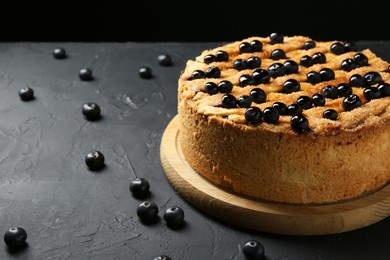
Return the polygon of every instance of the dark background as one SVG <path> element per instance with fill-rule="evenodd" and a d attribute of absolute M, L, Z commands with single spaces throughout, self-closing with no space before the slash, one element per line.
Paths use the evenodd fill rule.
<path fill-rule="evenodd" d="M 79 1 L 78 3 L 54 1 L 41 6 L 35 2 L 28 5 L 20 2 L 13 4 L 2 4 L 2 11 L 0 17 L 0 41 L 106 41 L 173 42 L 232 41 L 251 36 L 266 36 L 273 32 L 281 32 L 286 35 L 305 35 L 317 40 L 390 40 L 390 34 L 387 9 L 378 1 L 281 1 L 174 1 L 146 1 L 125 1 L 121 4 L 109 2 L 97 3 L 87 3 Z"/>

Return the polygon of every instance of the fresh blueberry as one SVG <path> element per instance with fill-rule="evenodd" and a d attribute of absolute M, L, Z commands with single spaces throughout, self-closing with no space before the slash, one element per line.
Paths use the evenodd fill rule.
<path fill-rule="evenodd" d="M 350 111 L 356 108 L 361 106 L 362 105 L 362 101 L 361 101 L 360 97 L 355 94 L 352 94 L 347 97 L 344 98 L 342 105 L 345 111 Z"/>
<path fill-rule="evenodd" d="M 269 83 L 271 77 L 268 71 L 264 69 L 257 69 L 252 73 L 252 77 L 256 85 L 257 84 Z"/>
<path fill-rule="evenodd" d="M 284 36 L 283 34 L 278 32 L 274 32 L 269 35 L 270 41 L 271 44 L 282 43 L 284 42 Z"/>
<path fill-rule="evenodd" d="M 282 49 L 275 49 L 275 50 L 271 52 L 271 54 L 270 58 L 274 60 L 284 59 L 286 58 L 286 54 L 285 53 Z"/>
<path fill-rule="evenodd" d="M 54 58 L 59 59 L 65 59 L 67 55 L 66 54 L 66 50 L 63 48 L 56 48 L 53 50 L 53 54 Z"/>
<path fill-rule="evenodd" d="M 338 94 L 338 90 L 336 86 L 330 85 L 325 86 L 322 90 L 322 93 L 323 97 L 333 99 L 337 99 L 339 97 Z"/>
<path fill-rule="evenodd" d="M 238 70 L 239 71 L 244 70 L 248 68 L 248 64 L 247 61 L 241 58 L 239 58 L 233 61 L 233 65 L 234 69 Z"/>
<path fill-rule="evenodd" d="M 298 97 L 297 101 L 297 105 L 298 103 L 302 108 L 306 110 L 306 109 L 310 109 L 312 106 L 312 101 L 310 97 L 308 96 L 303 95 L 303 96 Z"/>
<path fill-rule="evenodd" d="M 209 66 L 211 67 L 207 68 L 206 73 L 205 71 L 206 77 L 211 78 L 219 78 L 221 73 L 221 71 L 218 67 L 214 66 Z"/>
<path fill-rule="evenodd" d="M 101 117 L 101 110 L 99 105 L 93 102 L 87 102 L 82 105 L 82 113 L 85 117 L 87 119 L 92 121 L 97 120 Z"/>
<path fill-rule="evenodd" d="M 365 80 L 364 77 L 359 74 L 353 74 L 350 78 L 349 80 L 350 84 L 354 87 L 360 87 L 360 88 L 368 86 L 368 84 Z"/>
<path fill-rule="evenodd" d="M 381 95 L 381 97 L 385 97 L 390 96 L 390 84 L 385 82 L 381 83 L 379 83 L 378 86 L 378 90 L 380 91 Z"/>
<path fill-rule="evenodd" d="M 350 41 L 346 41 L 342 44 L 344 45 L 345 52 L 356 51 L 357 49 L 355 42 Z"/>
<path fill-rule="evenodd" d="M 209 64 L 213 62 L 216 62 L 217 61 L 217 57 L 215 55 L 211 54 L 208 54 L 204 56 L 204 63 Z"/>
<path fill-rule="evenodd" d="M 354 59 L 348 58 L 344 60 L 343 60 L 341 64 L 342 71 L 343 70 L 348 72 L 350 71 L 357 68 L 358 66 Z"/>
<path fill-rule="evenodd" d="M 321 77 L 321 81 L 326 81 L 333 80 L 335 78 L 335 74 L 333 70 L 328 68 L 322 68 L 319 73 Z"/>
<path fill-rule="evenodd" d="M 300 65 L 304 66 L 305 67 L 309 67 L 313 65 L 314 64 L 313 61 L 312 57 L 308 55 L 305 55 L 301 57 L 300 60 Z"/>
<path fill-rule="evenodd" d="M 264 259 L 265 254 L 265 250 L 263 245 L 259 242 L 255 240 L 249 240 L 243 245 L 242 250 L 243 254 L 245 255 L 246 259 L 251 260 L 259 260 Z"/>
<path fill-rule="evenodd" d="M 298 64 L 294 61 L 292 60 L 288 60 L 283 64 L 286 70 L 286 74 L 290 74 L 297 73 L 299 68 Z"/>
<path fill-rule="evenodd" d="M 251 56 L 253 57 L 249 57 L 247 61 L 247 64 L 250 69 L 254 69 L 260 67 L 261 65 L 261 60 L 260 58 L 256 56 Z"/>
<path fill-rule="evenodd" d="M 381 93 L 379 89 L 377 87 L 373 87 L 372 86 L 365 88 L 363 92 L 365 98 L 369 101 L 373 99 L 376 99 L 381 97 Z"/>
<path fill-rule="evenodd" d="M 12 227 L 4 233 L 4 241 L 8 247 L 9 247 L 13 249 L 18 249 L 24 247 L 26 244 L 27 237 L 27 233 L 25 229 L 21 227 Z"/>
<path fill-rule="evenodd" d="M 372 85 L 382 82 L 382 78 L 380 73 L 375 71 L 370 71 L 372 72 L 368 72 L 364 75 L 364 79 L 367 84 Z"/>
<path fill-rule="evenodd" d="M 342 42 L 336 41 L 338 42 L 335 42 L 331 45 L 330 50 L 332 53 L 338 55 L 342 54 L 346 52 L 344 45 Z"/>
<path fill-rule="evenodd" d="M 279 120 L 279 113 L 277 109 L 273 107 L 265 107 L 263 111 L 263 121 L 267 123 L 274 124 Z"/>
<path fill-rule="evenodd" d="M 181 207 L 175 206 L 166 209 L 163 214 L 163 218 L 169 227 L 179 227 L 183 225 L 184 223 L 184 219 L 185 215 L 183 210 Z"/>
<path fill-rule="evenodd" d="M 79 74 L 79 78 L 83 81 L 89 81 L 93 79 L 93 73 L 91 69 L 89 68 L 82 68 L 81 70 L 80 68 Z M 140 69 L 140 73 L 141 75 L 141 71 Z"/>
<path fill-rule="evenodd" d="M 105 165 L 105 158 L 103 154 L 100 151 L 96 150 L 95 150 L 88 152 L 85 158 L 85 162 L 87 166 L 88 166 L 90 170 L 98 170 L 102 169 Z"/>
<path fill-rule="evenodd" d="M 207 82 L 206 84 L 205 82 L 204 89 L 205 93 L 207 93 L 211 95 L 213 95 L 217 93 L 218 93 L 218 85 L 216 83 L 212 82 Z"/>
<path fill-rule="evenodd" d="M 252 102 L 252 97 L 247 95 L 242 95 L 244 96 L 240 96 L 237 101 L 238 106 L 242 108 L 249 108 L 251 106 Z"/>
<path fill-rule="evenodd" d="M 324 106 L 326 101 L 324 97 L 323 96 L 323 95 L 317 93 L 313 95 L 311 99 L 312 104 L 317 107 L 320 106 Z"/>
<path fill-rule="evenodd" d="M 34 90 L 30 87 L 22 87 L 19 91 L 19 96 L 21 99 L 21 100 L 25 101 L 29 101 L 34 99 Z"/>
<path fill-rule="evenodd" d="M 221 61 L 227 61 L 229 60 L 229 56 L 227 52 L 222 50 L 218 50 L 215 55 L 217 59 L 217 61 L 223 62 Z"/>
<path fill-rule="evenodd" d="M 297 115 L 301 115 L 303 111 L 303 108 L 301 107 L 302 106 L 296 103 L 292 103 L 294 104 L 290 104 L 287 108 L 287 114 L 293 116 Z"/>
<path fill-rule="evenodd" d="M 172 61 L 171 56 L 167 54 L 161 54 L 157 56 L 158 63 L 162 66 L 171 66 L 173 64 Z"/>
<path fill-rule="evenodd" d="M 326 62 L 326 57 L 323 53 L 319 52 L 317 52 L 313 54 L 312 57 L 313 64 L 321 64 Z"/>
<path fill-rule="evenodd" d="M 316 47 L 316 43 L 315 42 L 311 40 L 312 41 L 309 41 L 305 42 L 303 48 L 306 50 L 311 49 Z"/>
<path fill-rule="evenodd" d="M 222 107 L 225 108 L 235 108 L 237 105 L 237 100 L 234 95 L 228 94 L 226 94 L 222 96 Z"/>
<path fill-rule="evenodd" d="M 239 80 L 239 84 L 242 88 L 243 87 L 250 85 L 254 85 L 255 83 L 254 79 L 251 75 L 245 74 L 244 74 L 240 76 Z"/>
<path fill-rule="evenodd" d="M 193 72 L 190 79 L 192 80 L 197 79 L 207 78 L 206 77 L 206 76 L 205 72 L 204 72 L 200 70 L 197 70 L 193 71 Z"/>
<path fill-rule="evenodd" d="M 141 198 L 143 198 L 149 195 L 150 189 L 150 185 L 148 180 L 144 178 L 136 177 L 137 178 L 133 178 L 130 182 L 129 189 L 134 196 Z"/>
<path fill-rule="evenodd" d="M 332 120 L 337 120 L 338 116 L 338 114 L 336 110 L 332 109 L 328 109 L 324 111 L 323 114 L 323 118 L 324 118 Z"/>
<path fill-rule="evenodd" d="M 283 93 L 290 93 L 300 91 L 301 87 L 300 83 L 297 80 L 293 79 L 289 79 L 285 81 L 283 85 Z"/>
<path fill-rule="evenodd" d="M 159 210 L 158 205 L 153 201 L 144 201 L 140 203 L 137 208 L 137 215 L 143 223 L 150 223 L 156 220 L 158 216 Z"/>
<path fill-rule="evenodd" d="M 272 78 L 275 78 L 280 76 L 284 76 L 286 73 L 286 69 L 283 65 L 283 64 L 276 62 L 278 63 L 271 64 L 268 69 L 269 73 Z"/>
<path fill-rule="evenodd" d="M 240 42 L 239 49 L 240 53 L 248 53 L 252 52 L 252 45 L 251 47 L 250 43 L 246 42 L 242 42 L 241 44 Z"/>
<path fill-rule="evenodd" d="M 354 56 L 355 63 L 360 67 L 368 65 L 368 57 L 362 53 L 356 53 Z"/>
<path fill-rule="evenodd" d="M 287 105 L 285 103 L 281 102 L 274 102 L 272 106 L 273 107 L 278 111 L 279 115 L 287 115 Z"/>
<path fill-rule="evenodd" d="M 307 74 L 307 81 L 313 85 L 314 85 L 321 82 L 322 81 L 322 77 L 321 76 L 318 72 L 314 71 L 312 71 Z"/>
<path fill-rule="evenodd" d="M 258 40 L 254 40 L 250 42 L 251 48 L 253 53 L 254 52 L 258 52 L 262 50 L 263 46 L 262 42 Z"/>
<path fill-rule="evenodd" d="M 347 83 L 340 83 L 337 87 L 338 96 L 341 97 L 346 97 L 352 94 L 352 90 L 353 91 L 351 86 Z"/>
<path fill-rule="evenodd" d="M 303 133 L 309 130 L 309 123 L 306 117 L 302 115 L 295 115 L 294 117 L 293 115 L 290 121 L 290 125 L 295 132 L 299 133 Z"/>
<path fill-rule="evenodd" d="M 219 81 L 218 87 L 218 91 L 221 93 L 229 93 L 231 92 L 233 88 L 233 84 L 230 81 L 224 80 L 220 82 Z"/>
<path fill-rule="evenodd" d="M 260 88 L 255 88 L 250 91 L 250 94 L 249 94 L 252 99 L 253 102 L 258 104 L 262 103 L 266 101 L 267 96 L 264 90 Z"/>
<path fill-rule="evenodd" d="M 260 108 L 256 107 L 249 107 L 251 108 L 247 108 L 245 112 L 245 118 L 246 122 L 250 123 L 251 124 L 256 125 L 260 123 L 262 119 L 263 114 Z"/>

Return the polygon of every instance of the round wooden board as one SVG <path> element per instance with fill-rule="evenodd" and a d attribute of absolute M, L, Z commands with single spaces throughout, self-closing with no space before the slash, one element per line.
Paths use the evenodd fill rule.
<path fill-rule="evenodd" d="M 166 175 L 173 188 L 187 201 L 204 212 L 224 221 L 243 227 L 255 230 L 277 234 L 300 235 L 319 235 L 340 233 L 354 230 L 368 226 L 382 220 L 390 215 L 390 184 L 375 192 L 357 199 L 339 203 L 324 205 L 291 205 L 254 200 L 231 193 L 214 185 L 194 171 L 186 161 L 182 153 L 179 140 L 179 125 L 178 116 L 175 116 L 166 128 L 162 138 L 160 149 L 161 162 Z"/>

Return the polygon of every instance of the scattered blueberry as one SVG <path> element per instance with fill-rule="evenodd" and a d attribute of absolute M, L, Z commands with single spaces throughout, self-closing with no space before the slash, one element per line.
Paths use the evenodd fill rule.
<path fill-rule="evenodd" d="M 15 249 L 20 248 L 26 245 L 27 235 L 27 233 L 25 229 L 21 227 L 13 227 L 11 228 L 5 232 L 4 237 L 4 241 L 8 247 Z"/>
<path fill-rule="evenodd" d="M 258 52 L 262 50 L 263 46 L 262 42 L 258 40 L 254 40 L 250 43 L 252 50 L 252 52 Z"/>
<path fill-rule="evenodd" d="M 307 41 L 306 43 L 305 41 L 303 48 L 306 50 L 311 49 L 316 47 L 316 43 L 313 41 Z"/>
<path fill-rule="evenodd" d="M 242 108 L 249 108 L 251 106 L 252 102 L 252 97 L 247 95 L 242 95 L 244 96 L 240 96 L 237 101 L 238 106 Z"/>
<path fill-rule="evenodd" d="M 209 93 L 207 94 L 213 95 L 217 93 L 218 93 L 218 85 L 216 83 L 212 82 L 206 82 L 204 88 L 205 93 Z"/>
<path fill-rule="evenodd" d="M 270 82 L 270 79 L 271 77 L 268 71 L 264 69 L 257 69 L 252 73 L 252 77 L 255 83 L 255 84 L 259 84 L 266 83 Z"/>
<path fill-rule="evenodd" d="M 357 65 L 360 67 L 368 65 L 368 57 L 362 53 L 357 53 L 354 55 L 354 59 Z"/>
<path fill-rule="evenodd" d="M 373 87 L 372 86 L 365 88 L 363 92 L 365 98 L 369 101 L 373 99 L 376 99 L 381 97 L 381 93 L 379 89 L 377 87 Z"/>
<path fill-rule="evenodd" d="M 283 64 L 286 70 L 286 74 L 290 74 L 297 73 L 299 68 L 298 64 L 294 61 L 292 60 L 288 60 Z"/>
<path fill-rule="evenodd" d="M 248 67 L 247 61 L 241 58 L 240 58 L 238 59 L 237 59 L 233 61 L 233 65 L 234 69 L 235 69 L 239 71 L 247 69 Z"/>
<path fill-rule="evenodd" d="M 206 77 L 211 78 L 219 78 L 221 73 L 221 71 L 218 67 L 214 66 L 211 66 L 205 71 Z"/>
<path fill-rule="evenodd" d="M 307 81 L 313 85 L 314 85 L 321 82 L 322 81 L 322 77 L 321 76 L 318 72 L 314 71 L 312 71 L 307 74 Z"/>
<path fill-rule="evenodd" d="M 245 255 L 246 259 L 251 260 L 259 260 L 264 259 L 265 254 L 265 250 L 263 245 L 259 242 L 255 240 L 249 240 L 243 245 L 242 250 L 243 254 Z"/>
<path fill-rule="evenodd" d="M 324 106 L 326 101 L 324 97 L 323 96 L 323 95 L 317 93 L 313 95 L 311 99 L 312 104 L 316 107 L 320 106 Z"/>
<path fill-rule="evenodd" d="M 273 107 L 279 112 L 279 115 L 287 115 L 287 105 L 285 103 L 281 102 L 274 102 L 272 106 Z"/>
<path fill-rule="evenodd" d="M 362 105 L 362 101 L 361 101 L 360 97 L 355 94 L 352 94 L 347 97 L 344 98 L 342 105 L 345 111 L 350 111 Z"/>
<path fill-rule="evenodd" d="M 240 76 L 239 80 L 239 84 L 241 87 L 245 87 L 249 85 L 252 85 L 256 83 L 253 77 L 253 76 L 246 74 L 244 74 Z"/>
<path fill-rule="evenodd" d="M 275 33 L 271 33 L 269 36 L 271 44 L 282 43 L 283 43 L 284 39 L 284 35 L 283 34 L 278 32 L 273 32 Z"/>
<path fill-rule="evenodd" d="M 260 58 L 256 56 L 251 56 L 253 57 L 249 57 L 247 61 L 247 64 L 250 69 L 254 69 L 260 67 L 261 65 L 261 60 Z"/>
<path fill-rule="evenodd" d="M 319 52 L 317 52 L 313 54 L 312 57 L 313 64 L 321 64 L 326 62 L 326 57 L 323 53 Z"/>
<path fill-rule="evenodd" d="M 297 100 L 297 104 L 298 104 L 304 109 L 310 109 L 312 106 L 312 101 L 310 97 L 308 96 L 302 95 L 304 96 L 300 96 Z"/>
<path fill-rule="evenodd" d="M 276 62 L 278 63 L 271 64 L 268 69 L 268 71 L 271 77 L 275 78 L 280 76 L 284 76 L 286 73 L 286 69 L 283 64 Z"/>
<path fill-rule="evenodd" d="M 383 82 L 382 81 L 382 78 L 380 73 L 375 71 L 371 71 L 373 72 L 368 72 L 364 75 L 364 79 L 367 84 L 372 85 Z"/>
<path fill-rule="evenodd" d="M 245 112 L 245 118 L 248 123 L 255 125 L 259 124 L 261 122 L 263 114 L 262 113 L 261 109 L 257 107 L 249 107 L 251 108 L 247 108 Z"/>
<path fill-rule="evenodd" d="M 298 133 L 303 133 L 309 130 L 309 123 L 306 117 L 302 115 L 296 115 L 292 117 L 290 121 L 290 124 L 293 130 Z"/>
<path fill-rule="evenodd" d="M 326 81 L 333 80 L 335 77 L 335 73 L 332 69 L 326 68 L 322 68 L 319 73 L 321 78 L 321 81 Z"/>
<path fill-rule="evenodd" d="M 206 78 L 206 76 L 205 72 L 204 72 L 200 70 L 197 70 L 193 71 L 193 72 L 190 79 L 192 80 L 197 79 Z"/>
<path fill-rule="evenodd" d="M 67 54 L 66 56 L 66 50 L 63 48 L 56 48 L 53 50 L 53 54 L 54 58 L 58 59 L 62 59 L 66 58 Z"/>
<path fill-rule="evenodd" d="M 81 70 L 80 68 L 79 74 L 79 78 L 83 81 L 89 81 L 93 79 L 93 73 L 91 69 L 89 68 L 82 68 Z"/>
<path fill-rule="evenodd" d="M 237 100 L 234 95 L 228 94 L 224 94 L 226 95 L 222 96 L 222 107 L 225 108 L 235 108 L 237 105 Z"/>
<path fill-rule="evenodd" d="M 364 77 L 359 74 L 354 74 L 350 77 L 349 81 L 352 86 L 357 87 L 364 87 L 368 86 L 368 84 L 365 80 Z"/>
<path fill-rule="evenodd" d="M 322 93 L 323 97 L 333 99 L 337 99 L 338 97 L 338 90 L 336 86 L 332 85 L 328 85 L 326 86 L 322 89 Z"/>
<path fill-rule="evenodd" d="M 150 189 L 150 185 L 147 179 L 143 178 L 135 177 L 137 178 L 133 178 L 130 182 L 129 190 L 131 191 L 134 196 L 141 198 L 143 198 L 149 195 Z"/>
<path fill-rule="evenodd" d="M 158 206 L 157 205 L 154 201 L 144 201 L 140 203 L 137 208 L 137 215 L 141 220 L 141 221 L 146 223 L 150 223 L 156 220 L 158 216 L 159 210 Z"/>
<path fill-rule="evenodd" d="M 227 61 L 229 60 L 229 56 L 227 52 L 225 51 L 224 51 L 221 50 L 217 51 L 215 55 L 217 59 L 217 61 Z"/>
<path fill-rule="evenodd" d="M 305 55 L 301 57 L 300 60 L 300 64 L 305 67 L 309 67 L 313 65 L 314 63 L 312 57 L 309 56 L 309 55 Z"/>
<path fill-rule="evenodd" d="M 29 101 L 34 99 L 34 90 L 30 87 L 24 87 L 19 90 L 19 96 L 21 99 L 21 100 L 25 101 Z"/>
<path fill-rule="evenodd" d="M 347 83 L 340 83 L 337 87 L 338 96 L 341 97 L 346 97 L 352 94 L 352 90 L 353 91 L 351 86 Z"/>
<path fill-rule="evenodd" d="M 217 61 L 217 57 L 213 54 L 207 54 L 206 56 L 205 54 L 203 61 L 204 59 L 204 63 L 209 64 L 213 62 L 216 62 Z"/>
<path fill-rule="evenodd" d="M 220 82 L 219 81 L 218 87 L 218 91 L 222 93 L 229 93 L 231 92 L 233 88 L 233 84 L 230 81 L 224 80 Z"/>
<path fill-rule="evenodd" d="M 239 46 L 240 53 L 247 53 L 252 52 L 252 45 L 251 47 L 250 43 L 246 42 L 242 42 Z"/>
<path fill-rule="evenodd" d="M 93 150 L 95 151 L 91 151 L 86 155 L 85 160 L 86 165 L 88 166 L 90 170 L 98 170 L 102 169 L 105 165 L 105 158 L 103 154 L 99 151 L 97 150 Z"/>
<path fill-rule="evenodd" d="M 262 103 L 266 101 L 267 96 L 264 90 L 260 88 L 255 88 L 251 90 L 249 95 L 251 96 L 253 102 L 258 104 Z"/>
<path fill-rule="evenodd" d="M 290 104 L 287 108 L 287 114 L 293 116 L 297 115 L 301 115 L 303 111 L 303 109 L 301 105 L 294 103 L 292 104 Z"/>
<path fill-rule="evenodd" d="M 182 208 L 177 206 L 175 206 L 166 209 L 163 214 L 163 218 L 169 227 L 179 227 L 183 225 L 184 223 L 184 212 Z"/>
<path fill-rule="evenodd" d="M 334 42 L 331 46 L 330 49 L 333 54 L 339 55 L 343 53 L 345 53 L 345 51 L 346 51 L 343 43 L 336 41 L 338 42 Z"/>
<path fill-rule="evenodd" d="M 152 78 L 153 74 L 152 75 L 152 70 L 151 68 L 147 66 L 144 66 L 139 69 L 139 76 L 144 79 L 147 79 Z"/>
<path fill-rule="evenodd" d="M 162 66 L 171 66 L 172 64 L 172 60 L 170 55 L 166 54 L 161 54 L 157 56 L 158 63 Z"/>
<path fill-rule="evenodd" d="M 286 58 L 286 54 L 285 53 L 282 49 L 275 49 L 275 50 L 271 52 L 271 54 L 270 58 L 274 60 L 284 59 Z"/>
<path fill-rule="evenodd" d="M 384 83 L 379 83 L 378 86 L 378 90 L 380 91 L 381 95 L 381 97 L 385 97 L 390 96 L 390 84 L 388 83 L 382 82 Z"/>
<path fill-rule="evenodd" d="M 273 107 L 265 107 L 263 111 L 263 121 L 267 123 L 274 124 L 279 120 L 279 113 L 277 109 Z"/>
<path fill-rule="evenodd" d="M 95 103 L 91 102 L 86 102 L 88 103 L 84 103 L 82 107 L 82 114 L 89 120 L 93 120 L 91 121 L 98 120 L 101 116 L 101 110 L 99 105 Z"/>
<path fill-rule="evenodd" d="M 350 71 L 357 68 L 358 66 L 354 59 L 348 58 L 344 60 L 343 60 L 341 64 L 342 71 L 343 70 L 348 72 Z"/>
<path fill-rule="evenodd" d="M 299 82 L 297 80 L 293 79 L 289 79 L 285 81 L 283 85 L 283 93 L 290 93 L 300 91 L 301 87 Z"/>
<path fill-rule="evenodd" d="M 337 120 L 338 116 L 338 114 L 336 110 L 332 109 L 328 109 L 324 111 L 323 114 L 323 118 L 324 118 L 332 120 Z"/>

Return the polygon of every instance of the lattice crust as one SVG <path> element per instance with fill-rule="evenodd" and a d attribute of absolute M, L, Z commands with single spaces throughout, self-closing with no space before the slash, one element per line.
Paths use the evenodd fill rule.
<path fill-rule="evenodd" d="M 210 82 L 218 83 L 224 80 L 230 81 L 234 86 L 230 94 L 238 98 L 244 95 L 248 95 L 253 88 L 261 88 L 267 95 L 266 102 L 258 104 L 252 102 L 252 107 L 258 107 L 262 110 L 267 107 L 271 107 L 274 102 L 279 101 L 288 105 L 296 103 L 299 96 L 312 96 L 317 93 L 321 94 L 324 87 L 330 85 L 337 86 L 341 83 L 349 83 L 350 77 L 355 74 L 364 75 L 369 72 L 379 72 L 382 78 L 382 82 L 390 83 L 389 63 L 377 56 L 370 49 L 350 51 L 337 55 L 331 52 L 331 45 L 337 41 L 321 42 L 315 41 L 310 38 L 302 36 L 284 36 L 284 43 L 271 44 L 269 37 L 252 37 L 204 51 L 193 60 L 188 61 L 185 68 L 180 76 L 178 94 L 179 102 L 184 102 L 197 112 L 206 116 L 214 116 L 231 123 L 241 124 L 245 126 L 263 128 L 270 131 L 296 134 L 290 127 L 291 115 L 281 115 L 277 123 L 271 124 L 263 122 L 257 125 L 249 125 L 245 118 L 246 108 L 223 108 L 221 101 L 224 93 L 209 94 L 205 92 L 205 83 Z M 310 131 L 315 134 L 324 135 L 335 135 L 343 131 L 352 131 L 364 127 L 369 127 L 388 120 L 390 116 L 390 97 L 386 96 L 369 100 L 364 95 L 364 87 L 352 87 L 352 93 L 358 95 L 362 101 L 362 105 L 350 111 L 345 111 L 342 105 L 344 97 L 334 99 L 326 98 L 325 106 L 318 106 L 303 110 L 302 115 L 308 119 Z M 288 60 L 292 60 L 300 65 L 297 73 L 271 78 L 269 82 L 255 85 L 240 86 L 239 80 L 242 75 L 251 75 L 257 68 L 252 69 L 238 70 L 233 67 L 233 62 L 240 58 L 246 60 L 254 56 L 261 58 L 261 64 L 259 68 L 268 70 L 269 66 L 275 63 L 283 63 Z M 308 83 L 307 74 L 312 71 L 318 72 L 325 67 L 334 71 L 335 79 L 314 84 Z M 350 71 L 342 70 L 341 63 L 348 58 L 353 59 L 356 53 L 363 53 L 368 59 L 368 65 L 360 66 Z M 319 52 L 326 56 L 326 62 L 317 64 L 307 67 L 301 65 L 300 60 L 303 55 L 312 55 Z M 222 71 L 219 78 L 208 78 L 192 79 L 192 73 L 196 70 L 204 71 L 213 66 L 217 67 Z M 243 42 L 251 42 L 255 40 L 260 41 L 263 45 L 262 50 L 258 52 L 240 53 L 239 45 Z M 203 61 L 205 56 L 221 50 L 227 52 L 229 56 L 228 61 L 218 61 L 207 64 Z M 300 83 L 301 87 L 299 91 L 291 93 L 283 93 L 283 84 L 289 79 L 295 79 Z M 337 121 L 323 118 L 323 112 L 328 109 L 335 109 L 338 113 Z M 285 59 L 274 60 L 270 58 L 271 52 L 276 49 L 282 49 L 286 55 Z M 311 49 L 303 49 L 304 43 L 312 40 L 317 45 Z M 377 84 L 371 86 L 377 87 Z"/>

